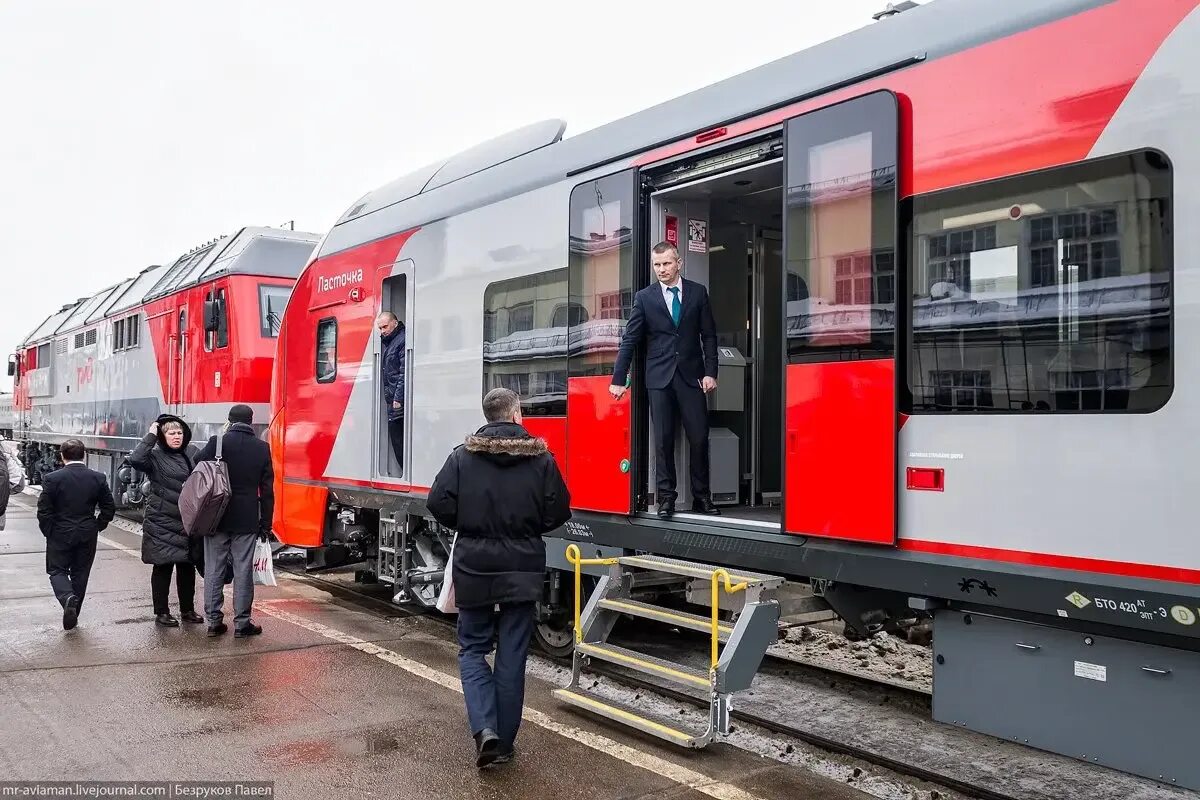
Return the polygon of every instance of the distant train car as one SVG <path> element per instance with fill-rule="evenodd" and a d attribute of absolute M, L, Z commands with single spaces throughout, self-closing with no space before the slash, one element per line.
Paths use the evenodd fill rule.
<path fill-rule="evenodd" d="M 218 431 L 231 404 L 246 403 L 255 409 L 255 420 L 261 432 L 268 421 L 271 368 L 279 326 L 296 276 L 307 262 L 319 237 L 314 234 L 264 227 L 247 227 L 187 252 L 168 266 L 152 266 L 120 283 L 61 307 L 28 336 L 11 362 L 15 380 L 15 431 L 31 483 L 56 466 L 58 444 L 69 438 L 79 438 L 87 445 L 89 465 L 108 474 L 119 504 L 136 507 L 143 499 L 143 476 L 122 461 L 160 413 L 174 413 L 188 421 L 198 441 Z"/>
<path fill-rule="evenodd" d="M 360 559 L 366 572 L 394 585 L 396 600 L 432 604 L 442 583 L 451 536 L 427 515 L 423 499 L 446 455 L 480 424 L 480 397 L 493 386 L 510 387 L 524 399 L 528 429 L 546 439 L 566 474 L 576 516 L 549 544 L 551 568 L 536 630 L 545 645 L 572 646 L 565 550 L 573 542 L 589 556 L 647 554 L 779 575 L 806 584 L 861 635 L 932 617 L 936 652 L 934 717 L 1152 775 L 1200 786 L 1187 738 L 1200 662 L 1200 550 L 1194 546 L 1192 449 L 1200 433 L 1200 329 L 1197 242 L 1183 234 L 1200 192 L 1200 11 L 1195 0 L 1026 0 L 998 3 L 939 0 L 581 135 L 563 139 L 560 120 L 532 125 L 394 181 L 362 197 L 335 223 L 297 284 L 283 324 L 272 399 L 277 535 L 319 565 Z M 708 286 L 719 336 L 719 389 L 710 398 L 712 490 L 724 514 L 658 516 L 648 399 L 635 368 L 630 393 L 614 401 L 609 390 L 616 350 L 636 292 L 650 284 L 649 249 L 661 239 L 678 243 L 688 278 Z M 390 309 L 408 330 L 404 452 L 397 460 L 388 445 L 375 314 Z"/>

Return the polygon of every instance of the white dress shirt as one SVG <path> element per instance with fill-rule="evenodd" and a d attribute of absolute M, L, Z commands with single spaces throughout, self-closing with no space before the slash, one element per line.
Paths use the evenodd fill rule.
<path fill-rule="evenodd" d="M 670 314 L 674 297 L 673 293 L 668 290 L 676 286 L 679 290 L 678 294 L 682 313 L 683 296 L 682 285 L 682 277 L 677 275 L 674 283 L 669 285 L 665 284 L 660 281 L 660 288 L 669 314 Z"/>

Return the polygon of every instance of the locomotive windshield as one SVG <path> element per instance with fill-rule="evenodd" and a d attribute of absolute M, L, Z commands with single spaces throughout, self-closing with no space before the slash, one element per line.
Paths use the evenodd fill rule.
<path fill-rule="evenodd" d="M 259 286 L 260 304 L 260 331 L 262 336 L 269 338 L 278 338 L 283 315 L 290 293 L 290 287 L 282 286 L 264 286 Z"/>

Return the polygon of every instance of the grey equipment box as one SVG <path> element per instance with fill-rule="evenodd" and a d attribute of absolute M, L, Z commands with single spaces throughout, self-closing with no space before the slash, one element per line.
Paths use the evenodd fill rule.
<path fill-rule="evenodd" d="M 745 372 L 747 365 L 746 360 L 736 347 L 717 346 L 718 364 L 717 389 L 709 395 L 709 410 L 714 411 L 743 411 L 745 403 Z"/>
<path fill-rule="evenodd" d="M 709 434 L 710 489 L 712 502 L 718 505 L 738 504 L 739 500 L 739 476 L 740 464 L 739 439 L 734 432 L 726 428 L 711 428 Z"/>
<path fill-rule="evenodd" d="M 1182 787 L 1200 790 L 1200 760 L 1196 756 L 1195 732 L 1200 719 L 1200 653 L 960 611 L 942 610 L 935 613 L 933 720 L 962 727 Z"/>

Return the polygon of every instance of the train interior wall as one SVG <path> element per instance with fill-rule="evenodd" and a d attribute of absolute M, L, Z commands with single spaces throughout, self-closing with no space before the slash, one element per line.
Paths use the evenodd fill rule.
<path fill-rule="evenodd" d="M 769 529 L 779 527 L 782 484 L 782 348 L 783 344 L 782 163 L 776 162 L 733 172 L 655 194 L 651 207 L 652 242 L 675 237 L 684 263 L 683 276 L 708 288 L 716 328 L 718 349 L 718 389 L 708 397 L 709 415 L 710 489 L 725 522 Z M 676 440 L 677 516 L 686 517 L 691 504 L 688 448 L 681 429 Z M 649 420 L 647 494 L 654 509 L 655 477 L 654 422 Z"/>

